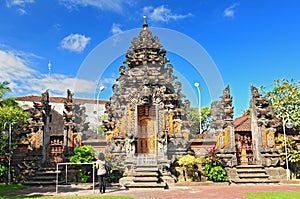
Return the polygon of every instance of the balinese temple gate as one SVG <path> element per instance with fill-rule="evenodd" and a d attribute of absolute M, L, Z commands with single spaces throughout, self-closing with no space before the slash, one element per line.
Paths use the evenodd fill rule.
<path fill-rule="evenodd" d="M 283 163 L 275 142 L 276 124 L 274 118 L 274 113 L 272 109 L 271 102 L 265 97 L 261 95 L 256 87 L 251 86 L 251 93 L 250 110 L 249 114 L 245 113 L 242 117 L 233 120 L 233 113 L 232 98 L 230 94 L 230 88 L 228 85 L 224 90 L 223 95 L 221 99 L 212 103 L 212 116 L 211 127 L 217 133 L 216 146 L 218 156 L 221 158 L 222 163 L 226 168 L 229 180 L 234 183 L 276 183 L 285 178 L 285 170 L 281 167 Z"/>
<path fill-rule="evenodd" d="M 108 140 L 108 152 L 111 153 L 120 165 L 124 166 L 124 176 L 119 182 L 128 187 L 141 187 L 145 186 L 150 187 L 165 187 L 167 181 L 172 180 L 170 176 L 170 165 L 175 160 L 178 155 L 186 154 L 188 149 L 189 131 L 189 127 L 186 116 L 190 103 L 188 100 L 183 101 L 184 96 L 181 92 L 181 82 L 175 82 L 177 77 L 173 75 L 173 66 L 166 63 L 170 61 L 166 57 L 166 51 L 159 42 L 158 37 L 154 36 L 149 28 L 145 16 L 144 19 L 144 24 L 137 38 L 133 38 L 129 49 L 126 54 L 126 58 L 119 70 L 120 77 L 117 79 L 118 83 L 113 85 L 113 94 L 106 106 L 106 112 L 109 119 L 104 121 L 105 130 Z"/>

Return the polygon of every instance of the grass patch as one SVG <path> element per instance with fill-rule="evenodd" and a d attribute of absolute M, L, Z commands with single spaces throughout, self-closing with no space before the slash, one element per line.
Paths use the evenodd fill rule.
<path fill-rule="evenodd" d="M 21 184 L 9 184 L 11 185 L 4 184 L 0 184 L 0 195 L 1 195 L 12 192 L 23 189 L 27 188 L 29 187 Z"/>
<path fill-rule="evenodd" d="M 8 185 L 4 184 L 0 184 L 0 194 L 0 199 L 66 199 L 64 198 L 73 199 L 81 199 L 84 197 L 80 196 L 63 197 L 51 196 L 10 196 L 1 196 L 2 195 L 8 193 L 15 192 L 15 191 L 27 188 L 29 187 L 21 184 L 14 184 Z M 134 199 L 133 197 L 123 196 L 84 196 L 85 199 L 100 199 L 98 198 L 105 199 Z"/>
<path fill-rule="evenodd" d="M 248 192 L 250 193 L 245 193 L 247 198 L 250 199 L 281 199 L 285 198 L 292 199 L 299 199 L 300 197 L 300 192 Z"/>

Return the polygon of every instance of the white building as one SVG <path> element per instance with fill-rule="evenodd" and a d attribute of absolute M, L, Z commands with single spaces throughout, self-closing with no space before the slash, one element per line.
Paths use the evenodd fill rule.
<path fill-rule="evenodd" d="M 81 107 L 85 107 L 86 111 L 85 114 L 87 115 L 86 122 L 89 122 L 89 129 L 95 131 L 96 131 L 96 127 L 99 125 L 97 121 L 97 118 L 103 115 L 104 115 L 105 107 L 107 100 L 103 100 L 85 99 L 74 98 L 74 103 L 77 104 L 81 105 Z M 31 95 L 30 96 L 16 97 L 16 100 L 18 104 L 22 107 L 26 109 L 27 108 L 33 107 L 33 102 L 40 102 L 41 98 L 41 96 Z M 63 97 L 49 97 L 49 104 L 52 106 L 50 107 L 59 113 L 59 114 L 63 115 L 64 107 L 64 102 L 65 98 Z"/>

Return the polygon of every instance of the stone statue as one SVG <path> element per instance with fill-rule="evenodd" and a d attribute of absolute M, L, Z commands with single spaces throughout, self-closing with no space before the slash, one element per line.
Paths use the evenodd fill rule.
<path fill-rule="evenodd" d="M 47 89 L 43 94 L 42 92 L 42 97 L 41 102 L 44 104 L 48 104 L 49 102 L 49 90 Z"/>

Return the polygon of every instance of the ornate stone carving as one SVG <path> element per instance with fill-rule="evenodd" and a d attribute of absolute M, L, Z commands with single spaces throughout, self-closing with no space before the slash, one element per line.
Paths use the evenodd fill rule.
<path fill-rule="evenodd" d="M 274 112 L 273 112 L 271 103 L 266 97 L 262 97 L 257 88 L 252 85 L 251 84 L 252 102 L 252 103 L 254 114 L 257 119 L 258 125 L 260 126 L 264 125 L 262 126 L 270 127 L 274 125 L 275 121 L 274 119 L 273 121 Z"/>
<path fill-rule="evenodd" d="M 138 37 L 132 39 L 131 45 L 125 56 L 124 66 L 120 66 L 119 71 L 120 76 L 117 79 L 117 84 L 113 85 L 113 94 L 106 106 L 106 112 L 108 119 L 103 122 L 109 140 L 108 151 L 124 162 L 132 162 L 139 155 L 144 155 L 148 153 L 157 155 L 164 162 L 169 164 L 171 160 L 169 157 L 173 158 L 180 154 L 186 153 L 188 149 L 188 122 L 186 116 L 190 103 L 188 100 L 181 100 L 186 97 L 182 92 L 182 83 L 173 81 L 178 77 L 173 75 L 173 66 L 170 64 L 165 64 L 170 61 L 166 58 L 166 51 L 159 42 L 158 37 L 153 36 L 145 20 L 143 27 Z M 186 137 L 181 133 L 184 131 Z M 127 164 L 126 168 L 130 167 Z"/>
<path fill-rule="evenodd" d="M 211 105 L 212 112 L 211 113 L 212 118 L 210 126 L 213 131 L 222 131 L 224 127 L 228 126 L 229 124 L 232 125 L 233 119 L 233 111 L 234 109 L 232 105 L 232 98 L 230 94 L 230 87 L 229 85 L 224 89 L 223 94 L 220 98 L 222 99 L 218 101 L 214 101 Z"/>

